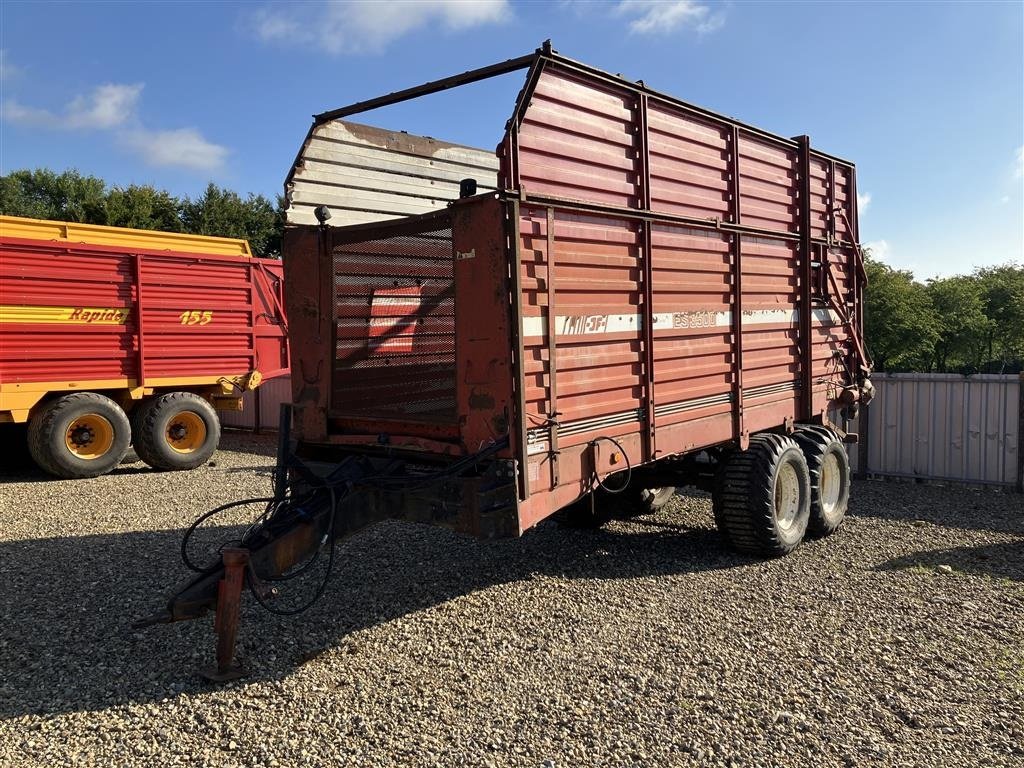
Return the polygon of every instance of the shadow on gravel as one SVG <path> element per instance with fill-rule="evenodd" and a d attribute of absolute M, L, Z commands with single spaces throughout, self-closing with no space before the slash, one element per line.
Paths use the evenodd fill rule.
<path fill-rule="evenodd" d="M 940 574 L 939 566 L 949 566 L 955 572 L 966 573 L 1011 581 L 1024 582 L 1024 539 L 1015 541 L 1005 542 L 984 545 L 914 553 L 910 556 L 891 560 L 876 567 L 875 570 L 882 571 L 913 569 L 922 569 Z"/>
<path fill-rule="evenodd" d="M 132 630 L 132 623 L 162 607 L 175 581 L 188 575 L 178 559 L 182 530 L 0 542 L 0 617 L 0 717 L 102 709 L 130 702 L 145 702 L 211 690 L 195 673 L 212 662 L 214 638 L 211 619 Z M 285 678 L 305 661 L 339 646 L 346 635 L 494 585 L 543 576 L 596 579 L 616 579 L 732 568 L 750 561 L 725 551 L 714 529 L 686 529 L 644 520 L 626 530 L 566 530 L 545 522 L 522 538 L 484 543 L 437 528 L 396 522 L 381 523 L 338 544 L 337 563 L 326 594 L 309 612 L 286 620 L 265 613 L 246 595 L 238 653 L 253 676 L 236 685 Z M 241 529 L 212 527 L 206 533 L 226 540 Z M 301 586 L 308 592 L 316 588 L 317 575 Z"/>

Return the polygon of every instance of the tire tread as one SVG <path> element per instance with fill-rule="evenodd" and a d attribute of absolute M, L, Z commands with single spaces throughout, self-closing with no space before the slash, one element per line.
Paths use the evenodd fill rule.
<path fill-rule="evenodd" d="M 29 453 L 36 464 L 48 474 L 67 479 L 88 478 L 105 474 L 118 465 L 127 451 L 130 440 L 128 419 L 117 403 L 104 395 L 94 392 L 75 392 L 55 399 L 45 404 L 29 421 L 27 436 Z M 114 444 L 111 449 L 117 454 L 116 443 L 123 439 L 123 449 L 114 461 L 99 461 L 88 469 L 71 464 L 63 464 L 56 453 L 58 436 L 54 432 L 54 426 L 69 412 L 79 411 L 98 411 L 109 410 L 114 422 Z"/>
<path fill-rule="evenodd" d="M 740 552 L 765 557 L 781 556 L 791 551 L 797 544 L 788 544 L 779 537 L 773 516 L 774 496 L 774 468 L 788 449 L 799 447 L 793 439 L 770 433 L 752 435 L 747 451 L 735 451 L 719 470 L 716 491 L 713 495 L 713 510 L 717 526 L 727 541 Z"/>
<path fill-rule="evenodd" d="M 193 469 L 207 462 L 219 443 L 220 429 L 216 414 L 207 401 L 198 395 L 188 392 L 171 392 L 154 398 L 142 404 L 135 412 L 133 422 L 133 446 L 140 459 L 153 468 L 168 471 Z M 179 460 L 171 461 L 161 451 L 159 447 L 164 441 L 163 432 L 158 426 L 160 421 L 168 410 L 183 410 L 182 405 L 195 404 L 202 410 L 212 412 L 214 423 L 212 427 L 208 424 L 208 432 L 213 434 L 213 451 L 198 451 L 191 459 L 184 456 Z"/>

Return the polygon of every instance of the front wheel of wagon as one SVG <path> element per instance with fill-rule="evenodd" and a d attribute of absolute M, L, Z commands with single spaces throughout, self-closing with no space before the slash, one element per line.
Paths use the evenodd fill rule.
<path fill-rule="evenodd" d="M 639 488 L 628 488 L 624 493 L 624 497 L 620 506 L 621 512 L 616 516 L 628 519 L 634 517 L 656 513 L 666 506 L 675 494 L 676 490 L 675 486 L 661 486 L 663 487 Z"/>
<path fill-rule="evenodd" d="M 220 436 L 220 424 L 216 412 L 207 400 L 193 393 L 175 392 L 159 396 L 141 404 L 133 415 L 133 445 L 139 457 L 153 468 L 163 470 L 183 470 L 196 468 L 207 462 L 216 450 Z"/>
<path fill-rule="evenodd" d="M 810 478 L 806 460 L 800 446 L 791 438 L 773 434 L 760 434 L 751 437 L 748 451 L 734 451 L 719 467 L 713 499 L 714 514 L 720 533 L 733 548 L 744 553 L 762 557 L 778 557 L 792 552 L 804 538 L 810 515 Z"/>

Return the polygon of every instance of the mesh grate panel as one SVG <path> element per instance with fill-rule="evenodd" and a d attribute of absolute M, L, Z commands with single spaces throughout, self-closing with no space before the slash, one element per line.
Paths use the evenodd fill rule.
<path fill-rule="evenodd" d="M 447 215 L 424 221 L 425 231 L 410 234 L 406 225 L 400 234 L 388 237 L 388 227 L 373 230 L 374 238 L 335 246 L 333 251 L 337 328 L 336 360 L 333 377 L 332 415 L 362 418 L 379 418 L 453 424 L 456 420 L 454 278 L 452 235 Z"/>

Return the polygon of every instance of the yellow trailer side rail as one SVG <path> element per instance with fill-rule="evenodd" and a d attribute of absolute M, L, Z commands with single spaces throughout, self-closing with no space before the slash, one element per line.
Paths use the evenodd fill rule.
<path fill-rule="evenodd" d="M 138 248 L 157 251 L 161 250 L 208 255 L 251 257 L 252 253 L 247 240 L 180 233 L 154 231 L 7 216 L 0 216 L 0 233 L 3 237 L 56 242 L 109 246 L 121 248 Z"/>

